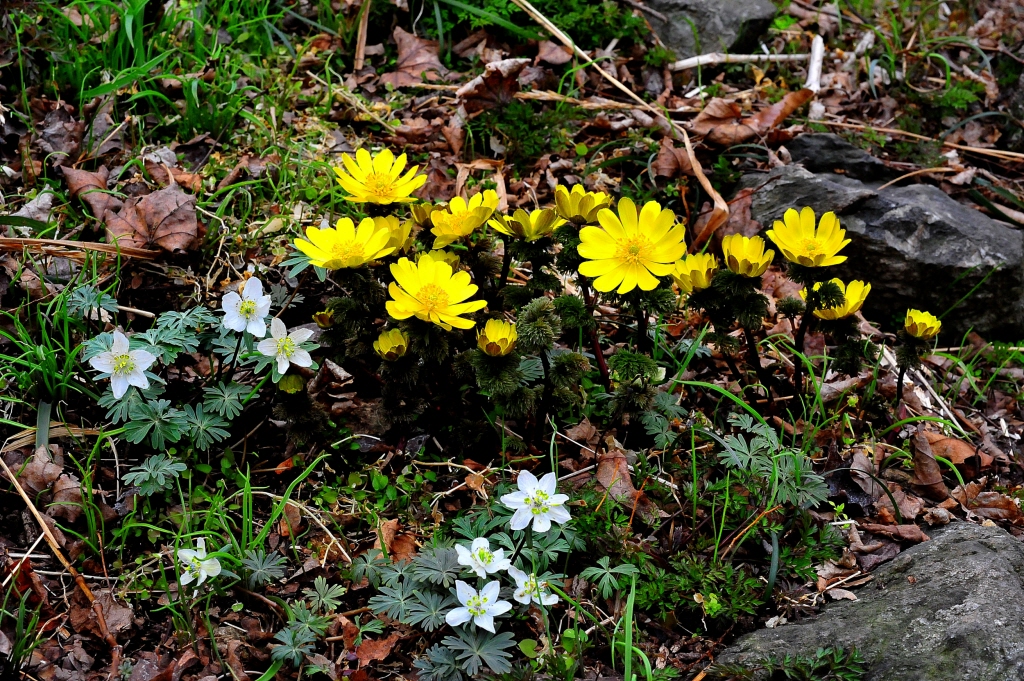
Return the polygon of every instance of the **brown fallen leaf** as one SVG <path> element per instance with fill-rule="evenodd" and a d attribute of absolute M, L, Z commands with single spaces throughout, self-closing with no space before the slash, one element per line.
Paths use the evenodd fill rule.
<path fill-rule="evenodd" d="M 60 517 L 66 519 L 69 523 L 73 523 L 79 518 L 83 511 L 83 498 L 80 480 L 74 474 L 63 473 L 53 485 L 52 494 L 53 498 L 50 506 L 46 511 L 51 517 Z"/>
<path fill-rule="evenodd" d="M 12 466 L 12 471 L 17 475 L 18 481 L 27 492 L 34 496 L 47 489 L 56 482 L 63 472 L 63 457 L 55 445 L 51 445 L 52 450 L 41 447 L 36 450 L 31 457 L 22 466 Z"/>
<path fill-rule="evenodd" d="M 757 135 L 763 135 L 780 124 L 801 106 L 814 97 L 814 92 L 808 89 L 802 89 L 797 91 L 789 92 L 778 102 L 743 120 L 744 124 L 752 128 Z"/>
<path fill-rule="evenodd" d="M 914 448 L 913 462 L 914 466 L 914 480 L 911 485 L 913 490 L 924 497 L 938 501 L 942 501 L 949 497 L 949 491 L 942 479 L 941 471 L 933 453 L 927 438 L 923 433 L 923 429 L 919 429 L 913 438 Z"/>
<path fill-rule="evenodd" d="M 396 26 L 393 33 L 393 37 L 397 45 L 398 57 L 395 71 L 380 75 L 380 80 L 397 88 L 420 84 L 424 79 L 434 81 L 447 72 L 438 55 L 439 46 L 437 42 L 423 39 Z"/>
<path fill-rule="evenodd" d="M 518 77 L 523 68 L 530 62 L 526 58 L 513 58 L 493 62 L 486 64 L 484 72 L 459 88 L 456 92 L 457 99 L 469 114 L 491 109 L 508 104 L 521 89 Z"/>
<path fill-rule="evenodd" d="M 957 438 L 947 437 L 932 431 L 924 431 L 924 435 L 928 440 L 934 456 L 944 458 L 955 465 L 965 479 L 976 477 L 984 469 L 990 467 L 994 459 L 980 448 Z"/>
<path fill-rule="evenodd" d="M 543 40 L 538 43 L 538 53 L 536 59 L 537 62 L 544 62 L 548 64 L 556 66 L 564 64 L 572 60 L 573 54 L 572 50 L 567 46 L 547 40 Z"/>
<path fill-rule="evenodd" d="M 68 167 L 63 168 L 63 173 L 72 197 L 79 197 L 97 219 L 103 220 L 105 213 L 109 210 L 115 211 L 122 206 L 122 201 L 106 191 L 109 172 L 105 166 L 101 166 L 96 172 L 92 172 Z"/>
<path fill-rule="evenodd" d="M 969 483 L 967 492 L 958 486 L 953 492 L 953 496 L 970 511 L 980 517 L 992 520 L 1002 520 L 1009 521 L 1015 525 L 1024 525 L 1024 515 L 1013 497 L 994 491 L 977 491 L 978 486 L 974 483 Z"/>
<path fill-rule="evenodd" d="M 146 158 L 144 164 L 148 173 L 161 187 L 165 187 L 175 184 L 183 186 L 194 192 L 199 191 L 202 187 L 202 176 L 194 173 L 189 173 L 175 166 L 170 166 L 160 163 L 156 163 Z"/>
<path fill-rule="evenodd" d="M 826 593 L 834 600 L 844 600 L 857 601 L 858 597 L 852 592 L 848 590 L 840 588 L 835 588 L 827 591 Z"/>
<path fill-rule="evenodd" d="M 689 127 L 690 131 L 698 135 L 706 135 L 716 128 L 725 125 L 734 125 L 742 115 L 742 108 L 738 103 L 720 98 L 713 98 L 707 102 L 704 108 L 694 119 Z"/>
<path fill-rule="evenodd" d="M 362 643 L 355 649 L 355 653 L 359 661 L 359 666 L 364 666 L 373 661 L 384 660 L 389 656 L 400 636 L 399 632 L 394 632 L 385 638 L 373 640 L 369 639 L 364 639 Z"/>
<path fill-rule="evenodd" d="M 106 226 L 107 238 L 108 242 L 122 247 L 143 248 L 148 247 L 148 228 L 143 217 L 139 212 L 137 207 L 140 199 L 136 198 L 129 198 L 117 211 L 109 210 L 101 217 Z"/>
<path fill-rule="evenodd" d="M 104 216 L 108 234 L 108 241 L 122 246 L 143 247 L 156 245 L 171 253 L 183 252 L 192 245 L 198 234 L 198 225 L 195 196 L 186 194 L 175 184 L 137 199 L 129 199 L 118 212 L 108 211 Z"/>
<path fill-rule="evenodd" d="M 928 541 L 931 539 L 915 524 L 893 525 L 885 525 L 870 523 L 860 523 L 859 526 L 861 530 L 884 536 L 900 541 L 919 542 Z"/>
<path fill-rule="evenodd" d="M 694 171 L 685 150 L 676 148 L 671 137 L 666 136 L 661 139 L 659 151 L 652 165 L 655 175 L 659 177 L 673 178 L 679 175 L 693 175 Z"/>
<path fill-rule="evenodd" d="M 80 152 L 85 128 L 84 122 L 75 120 L 66 105 L 59 106 L 51 112 L 47 113 L 43 121 L 43 128 L 35 145 L 46 155 L 55 167 L 75 162 Z"/>
<path fill-rule="evenodd" d="M 812 90 L 802 89 L 786 94 L 783 99 L 751 116 L 740 119 L 741 111 L 739 104 L 718 98 L 712 99 L 701 113 L 695 118 L 691 128 L 696 134 L 704 134 L 707 141 L 724 146 L 731 146 L 745 142 L 756 136 L 763 136 L 783 121 L 797 109 L 813 97 Z"/>
<path fill-rule="evenodd" d="M 284 537 L 295 536 L 302 531 L 304 523 L 301 510 L 297 505 L 289 502 L 285 506 L 283 512 L 283 516 L 280 521 L 279 530 L 280 535 Z"/>
<path fill-rule="evenodd" d="M 109 632 L 116 637 L 120 634 L 129 630 L 133 622 L 133 608 L 129 605 L 123 605 L 116 600 L 109 589 L 93 589 L 95 600 L 100 606 Z M 91 634 L 101 638 L 101 633 L 96 614 L 88 599 L 80 589 L 76 588 L 71 598 L 70 619 L 71 624 L 75 631 L 81 634 Z"/>
<path fill-rule="evenodd" d="M 604 488 L 612 499 L 631 511 L 635 508 L 637 513 L 648 523 L 658 518 L 658 511 L 654 504 L 643 492 L 634 487 L 625 454 L 621 449 L 612 449 L 598 456 L 596 479 L 600 486 Z"/>

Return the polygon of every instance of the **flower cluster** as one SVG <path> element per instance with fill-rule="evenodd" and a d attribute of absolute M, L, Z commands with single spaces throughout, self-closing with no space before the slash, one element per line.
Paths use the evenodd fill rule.
<path fill-rule="evenodd" d="M 539 480 L 528 471 L 520 471 L 517 481 L 518 490 L 501 497 L 501 503 L 514 511 L 509 528 L 515 531 L 526 529 L 540 533 L 550 531 L 552 522 L 563 524 L 571 519 L 564 505 L 569 499 L 567 495 L 557 493 L 557 479 L 554 473 L 548 473 Z M 469 547 L 455 546 L 459 564 L 465 566 L 481 580 L 505 570 L 515 583 L 512 599 L 524 605 L 535 604 L 549 606 L 558 602 L 558 596 L 549 592 L 547 583 L 534 573 L 528 573 L 514 566 L 511 559 L 506 557 L 503 549 L 492 549 L 487 538 L 478 536 Z M 488 582 L 478 590 L 462 580 L 455 581 L 456 593 L 460 605 L 447 613 L 445 619 L 450 626 L 461 626 L 471 621 L 476 626 L 495 633 L 494 618 L 512 610 L 512 604 L 500 599 L 501 582 L 496 579 Z"/>

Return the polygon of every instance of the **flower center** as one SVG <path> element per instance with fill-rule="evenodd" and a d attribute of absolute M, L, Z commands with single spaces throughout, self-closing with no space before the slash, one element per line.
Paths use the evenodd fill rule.
<path fill-rule="evenodd" d="M 354 264 L 361 264 L 365 259 L 364 244 L 354 240 L 349 241 L 340 241 L 333 244 L 330 250 L 332 257 L 332 261 L 339 261 L 345 265 Z"/>
<path fill-rule="evenodd" d="M 366 177 L 364 183 L 369 193 L 379 197 L 384 197 L 389 196 L 394 193 L 394 182 L 392 178 L 389 174 L 381 174 L 373 172 Z"/>
<path fill-rule="evenodd" d="M 123 375 L 133 373 L 136 367 L 134 362 L 129 354 L 115 355 L 113 361 L 113 374 Z"/>
<path fill-rule="evenodd" d="M 289 358 L 293 355 L 296 349 L 296 345 L 293 339 L 289 337 L 285 337 L 283 338 L 276 339 L 276 354 Z"/>
<path fill-rule="evenodd" d="M 541 515 L 549 512 L 551 507 L 549 503 L 549 495 L 543 491 L 539 490 L 534 493 L 534 496 L 525 498 L 525 503 L 530 507 L 532 515 Z"/>
<path fill-rule="evenodd" d="M 637 235 L 621 242 L 618 249 L 617 257 L 622 260 L 631 265 L 641 265 L 646 261 L 650 260 L 649 253 L 652 247 L 651 241 L 642 235 Z"/>
<path fill-rule="evenodd" d="M 247 319 L 253 318 L 257 309 L 256 301 L 249 299 L 244 299 L 240 305 L 239 310 L 239 315 Z"/>
<path fill-rule="evenodd" d="M 431 283 L 420 288 L 417 293 L 416 297 L 423 306 L 426 313 L 430 314 L 437 313 L 446 309 L 449 305 L 449 295 L 445 290 L 436 284 Z"/>
<path fill-rule="evenodd" d="M 198 578 L 201 574 L 201 562 L 198 557 L 194 557 L 189 560 L 188 564 L 184 566 L 187 573 L 191 575 L 194 578 Z"/>
<path fill-rule="evenodd" d="M 468 599 L 466 606 L 472 616 L 481 616 L 487 613 L 486 605 L 489 599 L 486 597 L 477 595 Z"/>
<path fill-rule="evenodd" d="M 820 242 L 816 239 L 805 238 L 801 242 L 801 247 L 804 253 L 810 256 L 816 255 L 823 251 Z"/>
<path fill-rule="evenodd" d="M 477 553 L 477 559 L 480 563 L 484 565 L 488 565 L 492 562 L 494 557 L 493 553 L 489 550 L 485 548 L 481 548 Z"/>

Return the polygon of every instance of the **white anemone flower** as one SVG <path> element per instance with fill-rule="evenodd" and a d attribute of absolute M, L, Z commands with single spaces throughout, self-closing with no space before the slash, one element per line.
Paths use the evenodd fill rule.
<path fill-rule="evenodd" d="M 456 545 L 455 548 L 458 555 L 458 564 L 469 567 L 481 579 L 486 578 L 487 574 L 509 569 L 511 564 L 509 560 L 504 557 L 504 550 L 500 548 L 492 551 L 486 538 L 481 537 L 473 540 L 469 549 L 461 545 Z"/>
<path fill-rule="evenodd" d="M 519 474 L 517 480 L 519 491 L 504 495 L 500 499 L 501 503 L 515 512 L 510 522 L 510 529 L 515 530 L 523 530 L 532 522 L 532 529 L 537 532 L 545 532 L 550 529 L 552 521 L 562 525 L 571 518 L 569 511 L 565 508 L 564 503 L 569 499 L 568 495 L 557 493 L 557 479 L 555 473 L 548 473 L 539 480 L 528 471 L 522 470 Z"/>
<path fill-rule="evenodd" d="M 219 575 L 221 571 L 220 561 L 215 557 L 207 558 L 207 555 L 204 538 L 198 538 L 196 549 L 178 549 L 177 558 L 181 566 L 182 572 L 179 581 L 180 586 L 184 586 L 195 581 L 197 587 L 207 579 L 211 579 Z"/>
<path fill-rule="evenodd" d="M 148 351 L 142 350 L 129 350 L 129 342 L 127 337 L 119 331 L 114 331 L 111 349 L 94 357 L 89 360 L 92 367 L 101 372 L 110 374 L 112 392 L 115 398 L 120 399 L 127 391 L 129 386 L 135 386 L 141 389 L 149 388 L 149 382 L 144 372 L 156 361 L 156 357 Z"/>
<path fill-rule="evenodd" d="M 508 601 L 499 600 L 500 590 L 500 583 L 496 580 L 488 583 L 478 592 L 465 582 L 458 579 L 455 583 L 457 597 L 463 607 L 455 608 L 446 614 L 446 622 L 452 626 L 462 625 L 472 620 L 475 625 L 490 632 L 495 634 L 494 617 L 506 613 L 513 607 Z"/>
<path fill-rule="evenodd" d="M 536 574 L 528 574 L 512 566 L 508 568 L 509 575 L 516 581 L 516 587 L 513 596 L 516 601 L 528 605 L 533 602 L 547 606 L 557 603 L 560 599 L 557 595 L 547 592 L 547 581 L 538 581 Z"/>
<path fill-rule="evenodd" d="M 222 308 L 225 313 L 223 324 L 228 329 L 238 332 L 247 331 L 256 337 L 261 338 L 266 335 L 266 325 L 264 319 L 269 313 L 271 304 L 271 295 L 263 295 L 263 285 L 259 279 L 252 277 L 246 281 L 240 296 L 237 292 L 232 291 L 224 295 L 222 301 Z"/>
<path fill-rule="evenodd" d="M 301 367 L 309 367 L 312 363 L 312 359 L 308 351 L 301 348 L 300 344 L 308 340 L 314 332 L 309 329 L 294 329 L 289 333 L 284 323 L 275 317 L 271 323 L 271 337 L 263 340 L 257 344 L 257 348 L 260 353 L 269 357 L 275 357 L 279 374 L 284 374 L 291 363 Z"/>

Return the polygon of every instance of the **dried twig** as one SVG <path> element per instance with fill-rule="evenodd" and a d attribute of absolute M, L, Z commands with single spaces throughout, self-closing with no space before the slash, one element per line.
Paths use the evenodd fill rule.
<path fill-rule="evenodd" d="M 152 260 L 160 255 L 160 251 L 92 242 L 84 242 L 65 240 L 0 237 L 0 250 L 9 251 L 21 251 L 26 249 L 50 255 L 75 259 L 84 259 L 84 254 L 80 251 L 93 251 L 133 258 Z"/>
<path fill-rule="evenodd" d="M 365 59 L 365 54 L 368 28 L 368 24 L 371 8 L 372 0 L 364 0 L 361 10 L 357 36 L 357 42 L 353 64 L 353 71 L 357 72 L 363 68 Z"/>
<path fill-rule="evenodd" d="M 785 55 L 779 54 L 756 54 L 740 55 L 715 52 L 691 57 L 676 61 L 668 66 L 669 71 L 678 71 L 691 69 L 700 66 L 705 66 L 723 64 L 769 62 L 793 62 L 808 61 L 812 55 L 806 54 Z"/>

